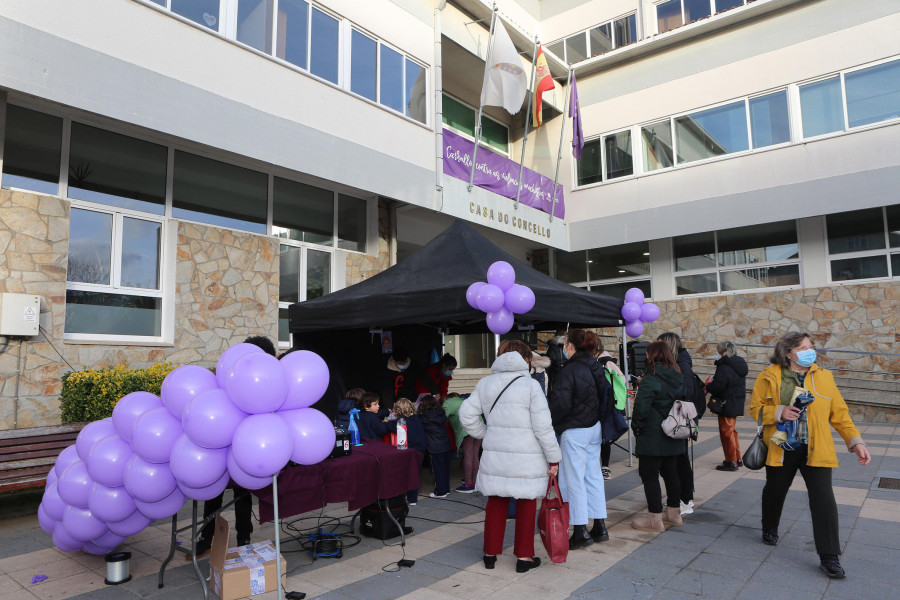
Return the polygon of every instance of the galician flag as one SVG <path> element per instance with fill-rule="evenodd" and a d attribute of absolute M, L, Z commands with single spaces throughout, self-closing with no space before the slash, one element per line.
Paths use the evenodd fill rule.
<path fill-rule="evenodd" d="M 554 88 L 553 80 L 550 71 L 542 46 L 538 50 L 535 66 L 535 81 L 533 111 L 533 127 L 537 128 L 542 125 L 542 96 L 543 92 L 551 90 Z"/>
<path fill-rule="evenodd" d="M 584 139 L 580 109 L 575 74 L 573 71 L 570 92 L 570 102 L 568 116 L 573 118 L 572 151 L 575 159 L 580 160 L 583 147 L 584 147 Z"/>
<path fill-rule="evenodd" d="M 512 115 L 518 113 L 521 109 L 527 89 L 527 77 L 518 53 L 501 20 L 498 18 L 495 25 L 493 46 L 489 63 L 486 64 L 485 85 L 482 104 L 487 105 L 501 106 Z"/>

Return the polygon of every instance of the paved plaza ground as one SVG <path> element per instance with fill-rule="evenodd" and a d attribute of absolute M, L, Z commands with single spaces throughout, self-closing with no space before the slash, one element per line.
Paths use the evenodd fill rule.
<path fill-rule="evenodd" d="M 611 541 L 570 553 L 566 564 L 550 564 L 538 537 L 535 548 L 546 564 L 523 575 L 515 574 L 512 552 L 512 521 L 508 524 L 506 552 L 491 572 L 482 565 L 483 496 L 453 492 L 447 500 L 423 498 L 411 509 L 408 524 L 415 528 L 403 549 L 395 542 L 364 538 L 338 559 L 311 559 L 290 536 L 286 526 L 281 548 L 288 564 L 287 591 L 306 592 L 307 597 L 333 600 L 424 599 L 623 599 L 663 598 L 673 600 L 701 598 L 763 600 L 863 600 L 900 598 L 900 490 L 878 488 L 882 478 L 900 478 L 900 426 L 880 424 L 859 424 L 874 459 L 868 467 L 859 466 L 853 453 L 839 452 L 840 467 L 834 471 L 834 488 L 840 515 L 840 537 L 844 550 L 842 562 L 849 576 L 843 580 L 830 580 L 817 568 L 806 490 L 799 475 L 787 499 L 777 548 L 762 544 L 760 537 L 760 497 L 765 474 L 744 469 L 734 473 L 715 471 L 722 457 L 714 419 L 705 418 L 699 442 L 695 446 L 696 511 L 685 519 L 685 525 L 657 534 L 630 529 L 631 515 L 646 507 L 636 465 L 628 468 L 626 452 L 613 449 L 613 478 L 606 483 Z M 164 589 L 157 586 L 157 572 L 168 551 L 170 522 L 159 522 L 127 540 L 122 549 L 132 552 L 130 568 L 134 580 L 119 586 L 104 585 L 106 568 L 103 557 L 58 552 L 38 525 L 35 514 L 40 493 L 0 496 L 0 598 L 13 600 L 188 599 L 202 598 L 201 587 L 191 565 L 178 553 L 166 569 Z M 321 516 L 340 519 L 339 532 L 347 531 L 351 516 L 344 505 L 329 505 Z M 738 421 L 742 447 L 749 442 L 756 425 L 744 417 Z M 273 526 L 255 526 L 254 542 L 273 538 Z M 299 529 L 315 527 L 320 514 L 316 512 L 293 524 Z M 414 567 L 394 570 L 402 557 L 416 560 Z M 423 496 L 432 490 L 430 475 L 423 471 Z M 181 523 L 190 523 L 187 507 L 180 514 Z M 35 575 L 47 575 L 45 580 L 32 584 Z M 274 591 L 255 598 L 275 599 Z M 203 560 L 200 565 L 205 575 L 209 561 Z M 460 469 L 454 465 L 454 486 Z M 845 447 L 835 434 L 839 449 Z"/>

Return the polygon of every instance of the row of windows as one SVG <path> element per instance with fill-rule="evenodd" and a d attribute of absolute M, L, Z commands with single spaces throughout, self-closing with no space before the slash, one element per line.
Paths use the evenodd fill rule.
<path fill-rule="evenodd" d="M 427 69 L 415 60 L 358 28 L 348 21 L 304 0 L 149 0 L 202 26 L 304 70 L 316 76 L 423 123 L 427 123 Z"/>
<path fill-rule="evenodd" d="M 547 49 L 570 65 L 635 42 L 638 38 L 635 12 L 627 15 L 580 32 L 553 43 L 547 45 Z"/>
<path fill-rule="evenodd" d="M 1 186 L 64 196 L 72 200 L 67 293 L 66 334 L 73 338 L 79 335 L 161 337 L 164 316 L 163 271 L 167 217 L 281 237 L 281 301 L 287 304 L 331 292 L 332 249 L 366 252 L 368 201 L 350 195 L 223 162 L 174 148 L 14 105 L 7 105 Z M 303 243 L 320 245 L 308 250 Z"/>
<path fill-rule="evenodd" d="M 721 156 L 759 149 L 900 118 L 900 60 L 894 60 L 834 75 L 810 83 L 796 85 L 759 96 L 745 98 L 722 105 L 631 128 L 587 141 L 577 166 L 577 185 L 582 186 L 641 173 L 647 173 Z M 800 115 L 792 119 L 793 111 Z M 635 153 L 641 158 L 634 161 Z"/>
<path fill-rule="evenodd" d="M 675 289 L 677 296 L 754 290 L 776 287 L 797 287 L 801 285 L 799 248 L 796 221 L 784 221 L 673 237 L 671 241 Z M 832 214 L 825 217 L 828 262 L 831 282 L 839 282 L 900 277 L 900 204 L 885 207 Z M 565 282 L 622 299 L 626 290 L 638 286 L 648 297 L 652 296 L 650 250 L 649 241 L 575 252 L 555 252 L 555 277 Z"/>
<path fill-rule="evenodd" d="M 655 5 L 657 33 L 662 33 L 734 8 L 753 2 L 753 0 L 663 0 Z"/>

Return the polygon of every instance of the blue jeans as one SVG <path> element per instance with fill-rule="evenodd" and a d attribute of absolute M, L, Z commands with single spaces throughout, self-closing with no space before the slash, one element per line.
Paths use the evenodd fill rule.
<path fill-rule="evenodd" d="M 589 519 L 606 519 L 607 512 L 604 483 L 601 470 L 600 457 L 602 437 L 600 424 L 596 423 L 593 427 L 585 428 L 569 429 L 563 432 L 560 438 L 560 445 L 562 453 L 562 460 L 559 467 L 559 482 L 564 500 L 569 503 L 570 525 L 587 525 Z"/>

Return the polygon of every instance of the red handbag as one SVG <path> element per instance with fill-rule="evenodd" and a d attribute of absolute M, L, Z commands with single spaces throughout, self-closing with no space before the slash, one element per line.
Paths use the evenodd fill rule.
<path fill-rule="evenodd" d="M 542 542 L 552 562 L 557 563 L 562 563 L 566 561 L 569 548 L 568 530 L 569 522 L 569 506 L 568 502 L 563 501 L 556 475 L 551 475 L 548 482 L 547 492 L 541 503 L 538 516 L 538 526 Z M 554 492 L 555 497 L 551 498 L 551 491 Z"/>

